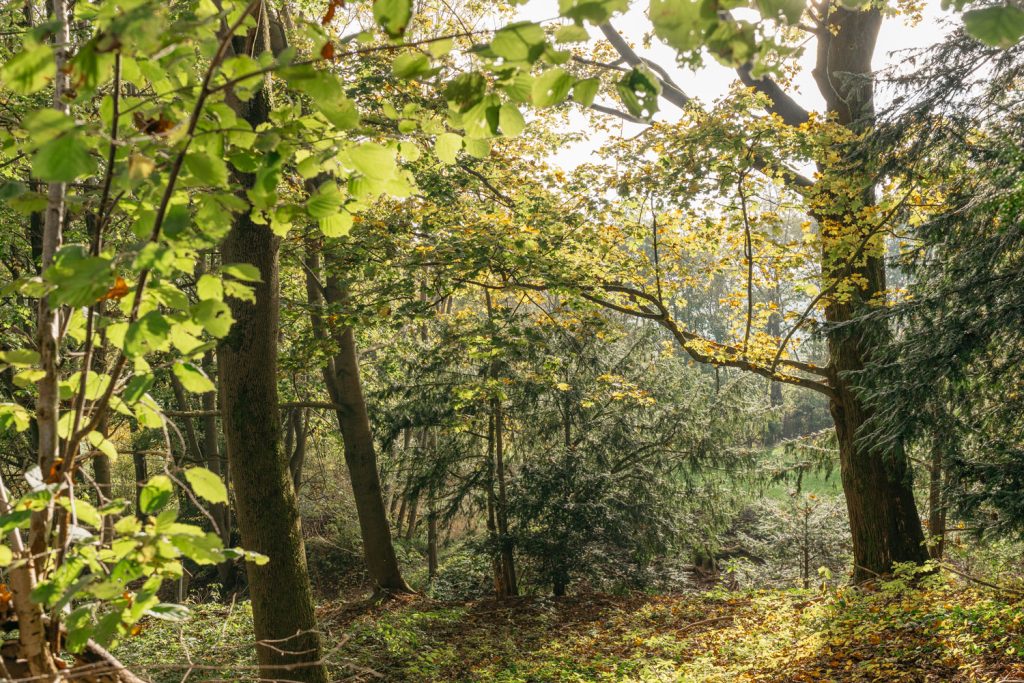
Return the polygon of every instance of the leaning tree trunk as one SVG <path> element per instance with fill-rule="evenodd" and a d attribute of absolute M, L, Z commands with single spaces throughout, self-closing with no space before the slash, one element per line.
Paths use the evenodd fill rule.
<path fill-rule="evenodd" d="M 368 570 L 378 589 L 390 593 L 413 592 L 402 576 L 394 549 L 390 527 L 382 495 L 374 445 L 366 405 L 362 392 L 353 330 L 347 326 L 338 336 L 338 348 L 332 366 L 326 371 L 333 374 L 326 384 L 335 388 L 331 391 L 332 400 L 341 407 L 335 413 L 343 436 L 345 460 L 350 474 Z"/>
<path fill-rule="evenodd" d="M 268 226 L 255 223 L 248 212 L 238 215 L 221 248 L 224 263 L 250 263 L 259 270 L 261 281 L 255 285 L 255 303 L 234 299 L 229 300 L 235 322 L 218 351 L 222 420 L 242 546 L 268 556 L 267 564 L 246 563 L 258 657 L 263 677 L 317 683 L 329 680 L 323 663 L 295 492 L 283 449 L 277 385 L 279 316 L 278 240 Z M 237 110 L 254 128 L 270 120 L 270 79 L 248 103 L 236 103 Z M 266 8 L 261 4 L 256 42 L 258 52 L 270 49 Z M 253 176 L 239 177 L 241 188 L 252 187 Z"/>
<path fill-rule="evenodd" d="M 858 440 L 861 428 L 872 414 L 857 394 L 852 375 L 866 368 L 872 348 L 884 340 L 887 331 L 882 323 L 853 322 L 867 307 L 885 295 L 885 263 L 874 243 L 882 238 L 865 232 L 875 230 L 859 215 L 859 209 L 874 203 L 874 178 L 863 168 L 841 169 L 821 167 L 825 188 L 819 191 L 816 213 L 822 234 L 824 287 L 840 279 L 860 283 L 847 300 L 835 296 L 825 309 L 825 318 L 832 327 L 828 335 L 830 380 L 834 391 L 830 404 L 839 445 L 841 472 L 853 540 L 855 581 L 890 572 L 896 562 L 922 563 L 927 557 L 921 522 L 914 501 L 910 469 L 905 453 L 899 448 L 882 450 L 870 448 Z M 819 39 L 815 76 L 829 111 L 839 123 L 855 132 L 865 131 L 874 121 L 873 86 L 871 60 L 882 18 L 878 10 L 860 11 L 837 7 L 830 10 Z M 852 193 L 842 188 L 858 182 L 866 189 Z"/>
<path fill-rule="evenodd" d="M 347 289 L 336 277 L 329 275 L 325 286 L 319 282 L 320 260 L 314 244 L 308 244 L 306 268 L 307 278 L 307 298 L 310 305 L 312 330 L 318 338 L 331 337 L 336 345 L 335 353 L 323 369 L 325 384 L 332 402 L 338 406 L 335 412 L 344 443 L 344 453 L 352 488 L 364 549 L 364 560 L 376 590 L 386 593 L 409 593 L 413 592 L 402 576 L 394 548 L 390 525 L 384 503 L 374 444 L 366 405 L 362 390 L 353 330 L 347 326 L 328 329 L 322 311 L 324 303 L 332 307 L 341 307 L 347 303 Z"/>

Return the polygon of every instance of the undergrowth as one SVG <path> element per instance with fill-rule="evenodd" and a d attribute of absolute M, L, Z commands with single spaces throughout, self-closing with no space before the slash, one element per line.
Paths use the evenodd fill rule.
<path fill-rule="evenodd" d="M 820 592 L 803 590 L 724 592 L 660 596 L 581 595 L 562 599 L 521 598 L 508 601 L 440 602 L 418 597 L 362 609 L 348 605 L 322 605 L 326 647 L 336 680 L 407 682 L 585 683 L 699 683 L 836 681 L 846 683 L 897 683 L 996 682 L 1024 678 L 1024 602 L 933 575 L 915 581 L 909 576 L 864 589 L 846 587 Z M 158 683 L 180 681 L 189 661 L 214 668 L 194 670 L 188 680 L 253 680 L 251 648 L 242 647 L 251 617 L 246 606 L 196 605 L 187 639 L 177 625 L 149 622 L 137 638 L 120 647 L 117 654 L 135 669 Z"/>

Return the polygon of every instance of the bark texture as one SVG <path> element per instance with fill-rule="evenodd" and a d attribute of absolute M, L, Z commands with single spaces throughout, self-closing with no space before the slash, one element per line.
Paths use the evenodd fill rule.
<path fill-rule="evenodd" d="M 384 503 L 374 443 L 364 396 L 362 391 L 354 333 L 350 326 L 341 326 L 328 329 L 322 315 L 323 303 L 335 309 L 342 309 L 347 302 L 348 294 L 344 283 L 334 275 L 328 275 L 326 286 L 321 287 L 315 276 L 319 271 L 319 259 L 312 250 L 307 259 L 307 294 L 311 307 L 313 329 L 318 338 L 330 337 L 334 341 L 335 351 L 322 372 L 331 401 L 340 407 L 335 413 L 344 443 L 344 454 L 351 482 L 364 549 L 364 557 L 369 574 L 378 591 L 389 593 L 406 593 L 413 592 L 402 576 L 395 552 L 386 509 Z"/>
<path fill-rule="evenodd" d="M 279 313 L 279 241 L 267 226 L 254 223 L 248 213 L 239 214 L 221 248 L 223 263 L 249 263 L 258 269 L 262 281 L 255 286 L 255 304 L 237 299 L 228 300 L 235 323 L 218 351 L 222 416 L 231 480 L 234 488 L 238 526 L 243 547 L 268 556 L 268 564 L 246 563 L 259 663 L 264 679 L 325 683 L 328 679 L 321 653 L 295 491 L 283 448 L 277 385 Z M 235 105 L 240 113 L 254 128 L 269 120 L 270 98 L 269 79 L 249 103 Z M 269 48 L 266 8 L 261 5 L 256 38 L 257 54 Z M 240 186 L 251 187 L 254 178 L 242 176 Z"/>
<path fill-rule="evenodd" d="M 905 453 L 897 448 L 884 451 L 868 448 L 858 440 L 861 428 L 872 414 L 858 395 L 852 377 L 869 363 L 872 348 L 888 334 L 883 324 L 863 323 L 833 329 L 828 335 L 830 382 L 835 392 L 829 404 L 839 444 L 841 474 L 853 540 L 855 582 L 890 572 L 895 562 L 924 562 L 927 558 L 923 530 L 914 499 L 910 469 Z M 832 8 L 826 20 L 825 30 L 819 40 L 815 78 L 829 110 L 838 122 L 858 133 L 874 122 L 872 58 L 881 21 L 879 10 L 860 11 Z M 885 294 L 886 285 L 884 257 L 869 252 L 835 255 L 826 248 L 822 265 L 826 281 L 855 277 L 865 285 L 848 300 L 833 299 L 825 306 L 825 319 L 832 324 L 848 323 L 864 312 L 865 305 Z M 843 229 L 862 230 L 854 215 L 845 214 L 841 212 L 818 215 L 826 244 L 833 224 Z M 861 198 L 864 204 L 875 203 L 871 182 Z"/>

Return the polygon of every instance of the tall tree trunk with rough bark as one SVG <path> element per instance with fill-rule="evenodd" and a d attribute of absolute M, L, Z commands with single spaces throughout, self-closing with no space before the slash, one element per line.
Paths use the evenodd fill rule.
<path fill-rule="evenodd" d="M 223 424 L 242 546 L 269 557 L 267 564 L 246 563 L 259 661 L 263 678 L 325 683 L 328 679 L 321 652 L 295 490 L 283 448 L 277 384 L 279 313 L 279 241 L 268 226 L 255 223 L 248 212 L 238 215 L 221 248 L 223 263 L 249 263 L 258 269 L 261 281 L 255 285 L 255 303 L 234 299 L 228 300 L 235 323 L 218 350 L 218 358 Z M 269 77 L 248 103 L 235 103 L 239 114 L 255 128 L 269 120 L 271 102 Z M 255 45 L 257 53 L 270 49 L 266 8 L 261 4 Z M 254 180 L 250 175 L 239 178 L 241 188 L 251 187 Z"/>
<path fill-rule="evenodd" d="M 862 284 L 848 299 L 833 296 L 824 309 L 827 322 L 834 326 L 828 334 L 830 382 L 834 391 L 829 405 L 838 438 L 841 472 L 853 540 L 855 581 L 890 572 L 896 562 L 924 562 L 927 558 L 921 522 L 914 501 L 910 470 L 905 452 L 898 448 L 882 451 L 868 447 L 857 439 L 871 412 L 858 395 L 852 374 L 863 370 L 871 357 L 871 350 L 888 334 L 883 323 L 862 322 L 848 325 L 886 293 L 885 256 L 872 254 L 873 249 L 849 249 L 849 232 L 854 231 L 859 243 L 879 238 L 860 233 L 873 228 L 857 215 L 856 204 L 871 205 L 875 201 L 872 177 L 864 171 L 864 188 L 858 202 L 846 198 L 830 201 L 834 196 L 826 186 L 818 217 L 824 247 L 822 268 L 826 283 L 852 278 Z M 862 132 L 874 122 L 872 58 L 881 21 L 880 11 L 873 9 L 865 11 L 831 7 L 818 43 L 817 64 L 814 74 L 830 115 L 853 132 Z M 835 176 L 836 169 L 821 168 L 824 177 Z M 844 182 L 855 182 L 859 179 L 844 174 Z"/>

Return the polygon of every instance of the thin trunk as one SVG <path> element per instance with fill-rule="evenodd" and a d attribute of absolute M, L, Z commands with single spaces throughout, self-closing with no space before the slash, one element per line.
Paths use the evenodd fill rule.
<path fill-rule="evenodd" d="M 205 461 L 192 417 L 185 417 L 182 421 L 184 432 L 186 450 L 187 464 L 202 465 Z M 169 376 L 175 400 L 181 411 L 186 413 L 191 410 L 184 388 L 177 376 L 172 371 Z M 215 392 L 207 392 L 212 394 Z"/>
<path fill-rule="evenodd" d="M 101 453 L 93 455 L 93 476 L 96 484 L 98 500 L 102 506 L 112 500 L 112 478 L 111 463 L 109 457 Z M 107 545 L 113 540 L 115 515 L 104 515 L 101 533 L 101 545 Z M 107 420 L 105 417 L 97 430 L 106 437 L 108 434 Z"/>
<path fill-rule="evenodd" d="M 428 575 L 430 582 L 436 578 L 438 567 L 438 533 L 436 503 L 433 491 L 431 491 L 428 501 L 428 525 L 427 545 Z"/>
<path fill-rule="evenodd" d="M 349 472 L 364 549 L 364 557 L 370 576 L 378 590 L 390 593 L 413 592 L 401 574 L 393 544 L 390 527 L 382 495 L 374 443 L 360 378 L 354 333 L 350 326 L 328 330 L 336 345 L 335 354 L 323 371 L 326 386 L 332 401 L 342 407 L 335 412 L 344 443 L 344 455 Z M 323 303 L 339 308 L 347 304 L 347 289 L 334 275 L 328 276 L 326 287 L 321 288 L 315 277 L 319 272 L 319 256 L 312 247 L 307 254 L 307 295 L 312 311 L 311 317 L 315 335 L 322 339 L 328 332 L 320 311 Z"/>
<path fill-rule="evenodd" d="M 294 434 L 294 445 L 285 451 L 289 453 L 289 467 L 293 480 L 295 490 L 299 491 L 301 487 L 303 469 L 305 458 L 309 424 L 308 410 L 304 409 L 291 409 L 289 417 L 290 422 L 289 433 Z"/>
<path fill-rule="evenodd" d="M 489 410 L 488 415 L 486 466 L 484 481 L 486 501 L 486 525 L 489 541 L 492 546 L 498 546 L 498 538 L 494 484 L 494 417 L 493 412 Z M 504 585 L 504 573 L 502 569 L 499 552 L 492 550 L 492 570 L 494 589 L 497 597 L 503 597 L 506 593 Z"/>
<path fill-rule="evenodd" d="M 282 447 L 277 384 L 279 315 L 279 242 L 268 226 L 255 223 L 248 211 L 237 216 L 221 248 L 223 263 L 249 263 L 259 270 L 261 281 L 255 285 L 255 303 L 234 299 L 228 300 L 235 323 L 218 350 L 222 419 L 242 546 L 268 556 L 267 564 L 246 563 L 258 657 L 264 678 L 296 680 L 306 683 L 324 683 L 329 679 L 321 657 L 321 650 L 294 487 Z M 269 121 L 270 107 L 270 78 L 248 103 L 234 103 L 239 113 L 255 128 Z M 260 6 L 254 52 L 259 53 L 269 50 L 269 28 L 265 6 Z M 240 188 L 253 187 L 253 176 L 238 177 Z M 279 667 L 306 664 L 283 672 Z"/>
<path fill-rule="evenodd" d="M 805 504 L 802 513 L 802 582 L 804 590 L 810 588 L 810 531 L 809 527 L 810 509 L 809 504 Z"/>
<path fill-rule="evenodd" d="M 28 549 L 22 543 L 20 532 L 12 536 L 13 550 L 19 558 L 26 556 L 40 558 L 33 561 L 25 557 L 26 562 L 11 569 L 10 580 L 19 627 L 18 648 L 19 657 L 26 661 L 30 673 L 43 679 L 55 678 L 57 670 L 42 620 L 42 607 L 31 599 L 31 593 L 47 557 L 55 509 L 52 502 L 45 510 L 33 513 L 30 524 Z M 59 415 L 59 346 L 60 340 L 59 309 L 51 308 L 47 295 L 38 299 L 37 318 L 37 343 L 43 377 L 37 385 L 36 423 L 38 431 L 38 464 L 44 479 L 56 464 L 60 445 L 57 428 Z M 69 82 L 65 66 L 70 36 L 65 0 L 51 0 L 52 19 L 56 24 L 53 33 L 55 69 L 52 108 L 67 115 L 69 109 L 63 98 Z M 51 183 L 48 188 L 48 198 L 42 233 L 41 269 L 45 271 L 62 243 L 64 226 L 66 185 L 62 183 Z M 4 490 L 3 512 L 9 512 Z"/>
<path fill-rule="evenodd" d="M 406 541 L 411 541 L 414 537 L 416 528 L 418 523 L 419 493 L 417 492 L 412 495 L 410 500 L 408 521 L 404 536 Z"/>
<path fill-rule="evenodd" d="M 401 495 L 401 504 L 394 522 L 396 534 L 400 534 L 406 518 L 408 503 L 408 483 L 405 490 L 404 489 Z"/>
<path fill-rule="evenodd" d="M 504 415 L 500 399 L 493 399 L 493 410 L 495 418 L 495 473 L 497 485 L 496 512 L 497 529 L 500 541 L 501 561 L 506 596 L 518 596 L 518 589 L 512 542 L 508 527 L 507 510 L 507 494 L 504 455 Z"/>
<path fill-rule="evenodd" d="M 828 336 L 830 378 L 834 391 L 830 406 L 838 438 L 842 478 L 853 540 L 855 582 L 890 572 L 895 562 L 922 562 L 927 559 L 923 531 L 913 497 L 911 474 L 905 453 L 898 447 L 885 452 L 868 449 L 857 438 L 861 427 L 871 414 L 857 394 L 850 374 L 863 370 L 870 357 L 870 350 L 887 332 L 880 323 L 862 323 L 832 329 Z M 830 113 L 842 124 L 859 133 L 874 121 L 871 60 L 882 18 L 877 9 L 864 11 L 831 8 L 819 44 L 815 76 Z M 885 266 L 883 257 L 850 254 L 849 231 L 862 231 L 857 210 L 850 210 L 850 199 L 835 197 L 818 216 L 824 242 L 823 273 L 827 281 L 852 278 L 864 285 L 847 300 L 833 299 L 825 308 L 825 319 L 832 324 L 854 321 L 867 305 L 885 294 Z M 874 204 L 873 187 L 869 179 L 859 202 L 866 205 Z M 822 169 L 823 175 L 836 174 L 837 169 Z"/>
<path fill-rule="evenodd" d="M 225 486 L 230 487 L 226 475 L 226 467 L 219 446 L 219 433 L 216 413 L 219 390 L 217 392 L 208 392 L 202 395 L 202 407 L 205 414 L 202 419 L 203 433 L 202 452 L 208 469 L 225 481 Z M 231 526 L 232 522 L 230 505 L 221 503 L 212 506 L 211 513 L 217 524 L 219 536 L 225 546 L 231 546 Z M 234 562 L 226 561 L 218 564 L 218 579 L 226 595 L 234 588 L 235 580 Z M 208 376 L 215 377 L 213 351 L 204 353 L 203 368 Z"/>
<path fill-rule="evenodd" d="M 142 513 L 140 499 L 142 488 L 148 480 L 148 468 L 145 454 L 141 453 L 134 453 L 133 458 L 135 481 L 135 494 L 134 498 L 135 508 L 135 515 L 141 520 L 147 517 Z"/>
<path fill-rule="evenodd" d="M 942 452 L 937 446 L 932 452 L 929 468 L 929 543 L 930 555 L 932 559 L 939 560 L 943 558 L 944 552 L 946 529 L 946 508 L 943 481 L 944 470 Z"/>
<path fill-rule="evenodd" d="M 500 398 L 494 397 L 490 401 L 488 440 L 489 495 L 494 511 L 494 529 L 498 546 L 495 562 L 496 576 L 496 592 L 499 598 L 518 595 L 518 591 L 512 542 L 508 529 L 507 510 L 507 494 L 504 455 L 504 415 Z M 484 289 L 485 305 L 489 320 L 493 320 L 493 308 L 490 292 Z M 498 360 L 494 359 L 487 370 L 489 377 L 493 380 L 497 379 L 499 374 Z M 495 482 L 497 486 L 497 493 L 493 492 Z"/>
<path fill-rule="evenodd" d="M 405 517 L 408 491 L 411 485 L 411 475 L 406 477 L 406 481 L 403 488 L 395 491 L 395 495 L 391 498 L 390 515 L 391 519 L 396 531 L 402 529 L 402 523 Z M 403 428 L 403 453 L 406 457 L 411 447 L 411 435 L 412 431 L 410 427 Z"/>

